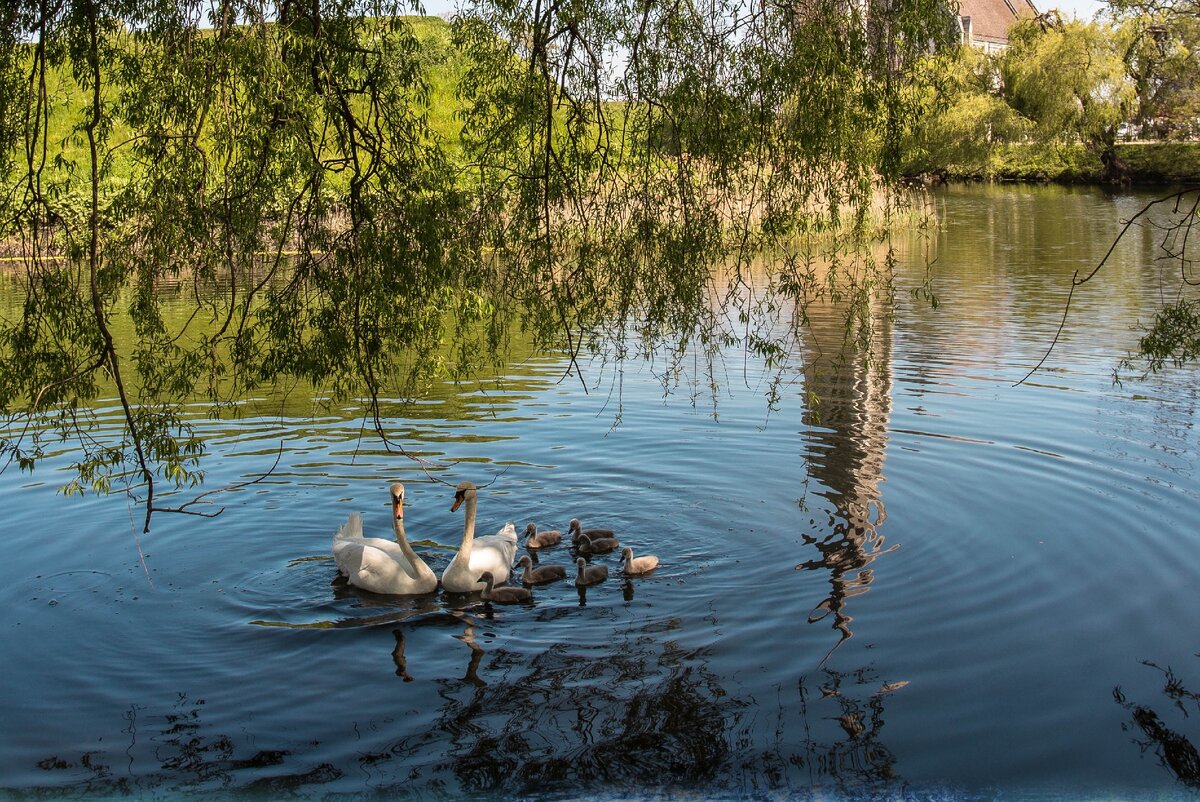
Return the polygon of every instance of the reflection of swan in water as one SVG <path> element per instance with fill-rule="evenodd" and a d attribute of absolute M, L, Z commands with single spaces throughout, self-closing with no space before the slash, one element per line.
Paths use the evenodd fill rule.
<path fill-rule="evenodd" d="M 535 523 L 531 522 L 527 525 L 523 535 L 528 538 L 525 545 L 530 549 L 536 549 L 543 548 L 559 544 L 562 539 L 562 532 L 557 530 L 538 531 Z"/>
<path fill-rule="evenodd" d="M 655 569 L 659 563 L 659 557 L 652 555 L 646 555 L 634 558 L 631 547 L 623 547 L 621 556 L 623 572 L 628 575 L 635 575 L 647 573 Z"/>
<path fill-rule="evenodd" d="M 361 513 L 351 513 L 348 520 L 334 535 L 332 553 L 340 574 L 345 576 L 350 584 L 374 593 L 404 595 L 430 593 L 437 588 L 437 577 L 411 547 L 406 538 L 403 519 L 404 485 L 395 482 L 391 486 L 393 527 L 396 539 L 392 541 L 381 538 L 364 538 Z"/>
<path fill-rule="evenodd" d="M 469 662 L 466 673 L 463 680 L 479 688 L 487 686 L 487 682 L 478 676 L 478 670 L 484 651 L 474 640 L 474 625 L 469 623 L 464 629 L 463 635 L 454 637 L 462 641 L 470 648 L 472 653 Z"/>
<path fill-rule="evenodd" d="M 566 578 L 566 567 L 561 565 L 549 565 L 533 567 L 531 558 L 527 556 L 522 556 L 518 563 L 524 570 L 521 577 L 521 582 L 526 585 L 544 584 Z"/>
<path fill-rule="evenodd" d="M 392 654 L 392 658 L 396 668 L 395 674 L 401 677 L 405 682 L 409 682 L 413 681 L 413 677 L 407 672 L 407 661 L 404 653 L 405 641 L 405 637 L 402 629 L 394 629 L 393 633 L 396 642 Z"/>
<path fill-rule="evenodd" d="M 456 511 L 465 501 L 464 528 L 462 542 L 458 552 L 442 574 L 442 585 L 447 591 L 455 593 L 467 593 L 481 590 L 482 583 L 478 577 L 485 572 L 490 572 L 496 584 L 501 584 L 508 580 L 517 545 L 517 537 L 514 525 L 509 523 L 495 535 L 474 538 L 477 506 L 477 488 L 470 482 L 464 481 L 458 485 L 451 511 Z"/>
<path fill-rule="evenodd" d="M 604 565 L 588 565 L 583 557 L 578 557 L 576 562 L 578 574 L 575 580 L 575 584 L 580 587 L 593 585 L 602 582 L 608 578 L 608 567 Z"/>

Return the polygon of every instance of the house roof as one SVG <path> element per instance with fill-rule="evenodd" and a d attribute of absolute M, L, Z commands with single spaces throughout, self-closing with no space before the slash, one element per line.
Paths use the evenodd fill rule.
<path fill-rule="evenodd" d="M 1007 43 L 1009 30 L 1018 19 L 1032 18 L 1038 13 L 1031 0 L 960 0 L 959 17 L 971 17 L 971 36 L 974 40 Z"/>

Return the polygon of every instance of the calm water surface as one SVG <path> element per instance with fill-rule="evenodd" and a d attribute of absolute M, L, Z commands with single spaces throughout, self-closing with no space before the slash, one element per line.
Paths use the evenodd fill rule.
<path fill-rule="evenodd" d="M 448 488 L 359 435 L 360 419 L 315 413 L 305 398 L 209 427 L 211 487 L 252 477 L 284 452 L 272 477 L 226 498 L 227 512 L 213 520 L 162 514 L 139 545 L 140 512 L 121 500 L 57 497 L 66 475 L 48 467 L 0 476 L 5 555 L 0 565 L 0 623 L 5 653 L 0 698 L 0 797 L 64 797 L 619 798 L 1195 799 L 1173 770 L 1200 739 L 1197 589 L 1200 585 L 1200 522 L 1196 380 L 1190 372 L 1113 385 L 1112 370 L 1159 299 L 1150 237 L 1130 239 L 1101 278 L 1077 291 L 1071 325 L 1041 372 L 1014 388 L 1053 338 L 1073 271 L 1092 267 L 1142 197 L 1040 188 L 969 188 L 940 193 L 945 229 L 930 243 L 938 309 L 908 294 L 925 276 L 919 240 L 897 276 L 897 314 L 880 316 L 872 361 L 840 368 L 825 357 L 841 343 L 838 310 L 821 308 L 775 412 L 768 413 L 761 367 L 729 354 L 715 404 L 686 385 L 664 400 L 656 365 L 625 365 L 619 426 L 611 373 L 595 368 L 589 395 L 555 357 L 515 363 L 502 383 L 439 392 L 387 422 L 396 439 L 452 466 L 440 478 L 492 483 L 479 495 L 482 532 L 511 520 L 564 528 L 570 516 L 618 530 L 623 542 L 664 561 L 654 574 L 629 581 L 614 577 L 582 594 L 566 582 L 536 590 L 534 605 L 486 611 L 469 599 L 372 597 L 331 587 L 330 534 L 357 509 L 375 533 L 388 537 L 388 481 L 407 482 L 409 536 L 453 548 L 463 527 Z M 419 548 L 439 572 L 452 551 L 428 545 Z M 563 548 L 543 552 L 542 562 L 568 562 Z"/>

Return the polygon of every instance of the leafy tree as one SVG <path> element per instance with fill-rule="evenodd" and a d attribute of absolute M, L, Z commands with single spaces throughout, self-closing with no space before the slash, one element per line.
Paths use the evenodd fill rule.
<path fill-rule="evenodd" d="M 1125 59 L 1138 83 L 1139 117 L 1144 118 L 1167 118 L 1183 134 L 1200 121 L 1200 70 L 1196 69 L 1200 53 L 1200 2 L 1196 0 L 1113 0 L 1111 11 L 1130 33 Z M 1124 225 L 1118 240 L 1135 225 L 1147 219 L 1158 240 L 1162 286 L 1175 288 L 1170 300 L 1161 306 L 1139 342 L 1138 352 L 1125 360 L 1120 369 L 1131 370 L 1139 365 L 1145 374 L 1170 366 L 1194 365 L 1200 356 L 1200 302 L 1194 290 L 1197 285 L 1194 235 L 1200 222 L 1200 187 L 1185 187 L 1148 203 Z"/>
<path fill-rule="evenodd" d="M 1035 123 L 1034 133 L 1046 141 L 1081 141 L 1099 157 L 1110 181 L 1122 178 L 1122 168 L 1115 154 L 1116 128 L 1127 118 L 1135 100 L 1135 87 L 1126 74 L 1119 31 L 1110 25 L 1096 22 L 1064 21 L 1053 15 L 1018 23 L 1014 28 L 1002 64 L 1005 96 L 1012 107 Z"/>
<path fill-rule="evenodd" d="M 1021 139 L 1029 130 L 1030 122 L 1015 112 L 1002 95 L 999 71 L 994 57 L 975 48 L 965 46 L 954 52 L 930 57 L 925 64 L 930 80 L 917 84 L 925 109 L 916 117 L 905 141 L 905 172 L 912 174 L 928 174 L 985 175 L 997 146 Z"/>
<path fill-rule="evenodd" d="M 1143 127 L 1152 126 L 1161 134 L 1171 133 L 1185 137 L 1200 132 L 1200 8 L 1195 3 L 1179 3 L 1167 5 L 1121 2 L 1112 4 L 1111 13 L 1122 26 L 1123 40 L 1127 42 L 1124 59 L 1129 74 L 1137 86 L 1137 120 Z"/>
<path fill-rule="evenodd" d="M 881 282 L 880 266 L 845 246 L 870 232 L 880 193 L 898 174 L 899 145 L 921 59 L 949 36 L 949 10 L 940 0 L 735 2 L 630 4 L 624 0 L 479 0 L 454 24 L 462 141 L 447 141 L 455 126 L 430 126 L 431 65 L 447 63 L 446 42 L 425 49 L 402 4 L 379 0 L 16 0 L 0 15 L 0 164 L 8 177 L 0 202 L 0 239 L 20 257 L 22 308 L 0 323 L 0 456 L 31 469 L 55 437 L 75 441 L 78 477 L 67 489 L 123 489 L 145 503 L 147 529 L 162 492 L 201 481 L 204 447 L 185 405 L 200 403 L 219 415 L 248 391 L 282 381 L 304 381 L 339 402 L 358 398 L 386 443 L 379 398 L 409 396 L 432 375 L 470 376 L 522 332 L 540 346 L 667 354 L 677 362 L 693 341 L 709 351 L 738 341 L 774 360 L 787 353 L 786 334 L 744 327 L 752 308 L 782 309 L 829 291 L 860 297 Z M 93 402 L 106 392 L 117 396 L 123 424 L 117 436 L 98 437 Z M 801 245 L 816 232 L 846 265 L 819 276 Z M 763 249 L 778 255 L 765 290 L 744 272 Z M 164 310 L 183 304 L 191 309 L 180 325 Z M 189 502 L 169 509 L 200 514 Z M 661 147 L 668 126 L 675 145 Z"/>
<path fill-rule="evenodd" d="M 452 238 L 459 203 L 453 173 L 424 123 L 417 41 L 401 16 L 367 18 L 348 3 L 282 4 L 268 11 L 256 3 L 45 1 L 21 4 L 5 58 L 24 67 L 25 80 L 8 95 L 27 120 L 24 141 L 11 133 L 3 151 L 21 162 L 4 203 L 5 234 L 24 258 L 24 308 L 0 328 L 5 368 L 0 374 L 0 407 L 10 418 L 3 454 L 27 468 L 43 455 L 46 439 L 71 436 L 78 443 L 77 479 L 67 489 L 126 487 L 145 501 L 148 527 L 158 481 L 173 486 L 197 483 L 204 447 L 184 413 L 184 404 L 205 400 L 217 410 L 250 389 L 288 375 L 332 384 L 338 397 L 376 386 L 393 366 L 387 351 L 406 347 L 430 357 L 447 313 L 462 312 L 473 287 L 461 284 L 444 242 Z M 105 387 L 115 391 L 126 423 L 117 441 L 97 439 L 90 406 Z M 162 306 L 187 292 L 195 310 L 182 327 L 170 328 Z M 66 118 L 70 141 L 83 141 L 84 151 L 58 148 L 50 127 Z M 452 298 L 444 289 L 452 280 L 465 294 Z M 72 88 L 64 95 L 50 89 L 63 83 Z"/>

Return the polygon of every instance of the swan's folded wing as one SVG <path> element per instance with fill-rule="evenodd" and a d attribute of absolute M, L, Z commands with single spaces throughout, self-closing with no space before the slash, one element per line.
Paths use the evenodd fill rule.
<path fill-rule="evenodd" d="M 349 540 L 335 540 L 332 550 L 333 557 L 339 571 L 350 578 L 361 569 L 363 547 L 360 542 Z"/>
<path fill-rule="evenodd" d="M 362 513 L 354 512 L 350 514 L 346 523 L 340 526 L 334 535 L 334 543 L 347 540 L 361 539 L 363 535 Z"/>
<path fill-rule="evenodd" d="M 484 571 L 490 571 L 494 576 L 496 585 L 502 584 L 508 579 L 516 549 L 515 543 L 494 535 L 476 539 L 469 561 L 469 568 L 473 575 L 477 576 Z"/>

